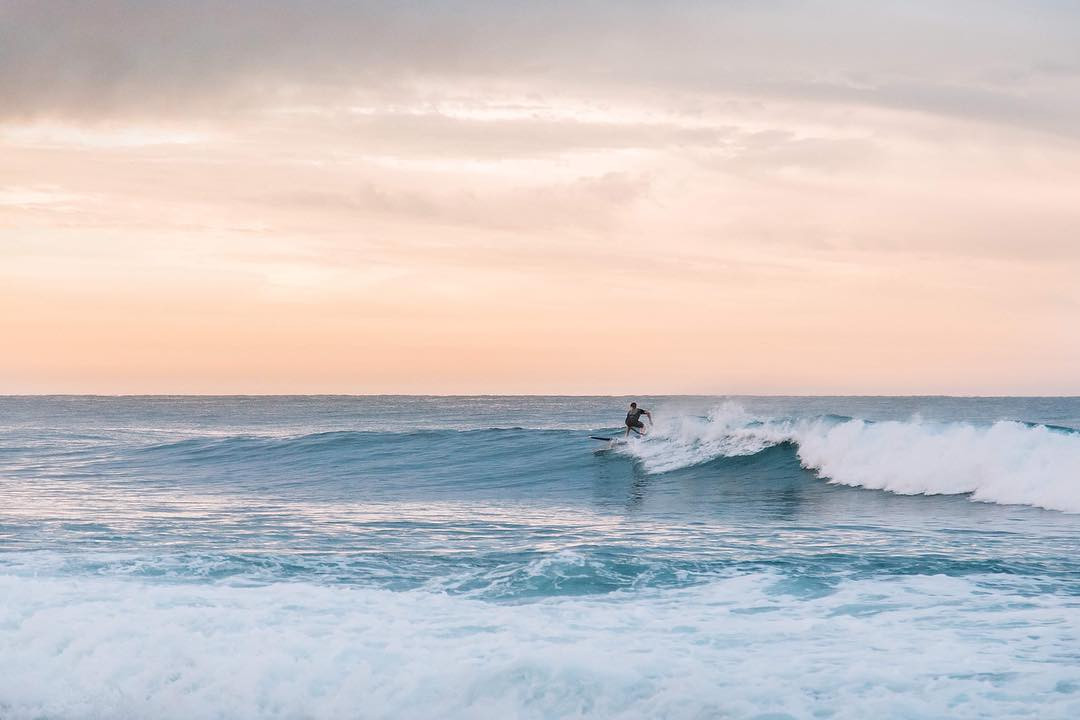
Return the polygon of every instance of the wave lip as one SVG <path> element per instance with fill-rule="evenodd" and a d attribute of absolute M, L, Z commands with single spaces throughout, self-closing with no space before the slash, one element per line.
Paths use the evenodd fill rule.
<path fill-rule="evenodd" d="M 828 416 L 814 418 L 760 419 L 748 415 L 735 403 L 725 403 L 705 418 L 674 417 L 660 424 L 648 439 L 626 445 L 626 451 L 641 461 L 649 473 L 667 472 L 725 457 L 753 454 L 782 443 L 793 443 L 801 464 L 832 483 L 909 495 L 939 495 L 970 494 L 973 500 L 1001 504 L 1026 505 L 1080 514 L 1080 432 L 1004 419 L 990 424 L 926 421 L 916 417 L 906 421 L 872 422 L 860 419 Z"/>

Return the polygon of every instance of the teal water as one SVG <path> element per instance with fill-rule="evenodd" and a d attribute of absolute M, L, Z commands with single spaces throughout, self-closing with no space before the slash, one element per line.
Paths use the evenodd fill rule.
<path fill-rule="evenodd" d="M 1080 398 L 639 398 L 657 419 L 650 436 L 613 448 L 588 436 L 617 432 L 628 399 L 533 397 L 369 397 L 149 398 L 0 397 L 0 716 L 5 718 L 522 717 L 803 718 L 1078 717 L 1080 702 Z"/>

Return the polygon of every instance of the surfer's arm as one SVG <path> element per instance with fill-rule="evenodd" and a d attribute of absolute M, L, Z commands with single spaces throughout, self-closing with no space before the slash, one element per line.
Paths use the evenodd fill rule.
<path fill-rule="evenodd" d="M 648 418 L 651 426 L 652 423 L 653 425 L 653 419 L 650 412 L 646 410 L 645 409 L 644 413 Z"/>

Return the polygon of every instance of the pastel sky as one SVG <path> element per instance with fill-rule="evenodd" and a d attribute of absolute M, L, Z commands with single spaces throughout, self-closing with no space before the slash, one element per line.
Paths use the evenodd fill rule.
<path fill-rule="evenodd" d="M 0 0 L 0 393 L 489 393 L 1080 394 L 1080 4 L 1066 1 L 611 1 L 481 2 Z"/>

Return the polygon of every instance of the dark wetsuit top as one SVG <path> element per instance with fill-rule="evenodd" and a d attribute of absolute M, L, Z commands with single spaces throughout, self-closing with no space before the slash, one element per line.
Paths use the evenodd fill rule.
<path fill-rule="evenodd" d="M 644 424 L 640 420 L 640 416 L 646 412 L 643 408 L 638 408 L 628 412 L 625 422 L 627 427 L 638 428 L 644 427 Z"/>

